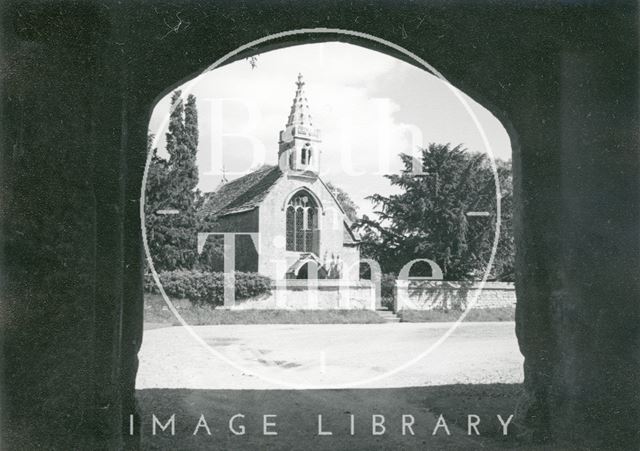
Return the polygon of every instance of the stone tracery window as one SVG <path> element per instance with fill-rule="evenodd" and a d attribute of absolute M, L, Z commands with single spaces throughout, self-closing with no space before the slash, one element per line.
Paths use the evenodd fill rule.
<path fill-rule="evenodd" d="M 303 189 L 294 195 L 289 202 L 286 209 L 286 249 L 290 251 L 305 252 L 313 252 L 318 254 L 319 248 L 318 211 L 318 205 L 310 194 Z"/>

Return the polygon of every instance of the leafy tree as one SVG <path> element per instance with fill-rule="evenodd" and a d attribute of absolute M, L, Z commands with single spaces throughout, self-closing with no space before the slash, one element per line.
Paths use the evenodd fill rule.
<path fill-rule="evenodd" d="M 198 179 L 198 170 L 196 162 L 198 143 L 198 127 L 196 99 L 190 94 L 184 107 L 180 91 L 175 91 L 171 100 L 170 119 L 166 141 L 166 149 L 169 156 L 168 160 L 157 155 L 157 149 L 153 149 L 153 154 L 147 177 L 145 212 L 146 220 L 147 237 L 156 270 L 192 269 L 197 260 L 197 220 L 196 213 L 201 197 L 197 189 Z M 163 214 L 162 210 L 175 210 L 178 214 Z M 150 136 L 149 147 L 152 141 Z"/>
<path fill-rule="evenodd" d="M 357 213 L 358 207 L 344 190 L 334 185 L 330 182 L 327 182 L 326 185 L 329 190 L 335 196 L 337 201 L 344 211 L 350 221 L 355 222 L 357 219 Z"/>
<path fill-rule="evenodd" d="M 168 174 L 168 161 L 162 158 L 157 155 L 157 148 L 152 148 L 154 135 L 150 134 L 147 141 L 147 150 L 152 152 L 151 160 L 148 171 L 145 192 L 145 215 L 152 214 L 163 207 L 160 207 L 166 203 L 166 186 Z"/>
<path fill-rule="evenodd" d="M 497 171 L 500 182 L 501 194 L 501 214 L 500 235 L 493 267 L 496 278 L 503 281 L 509 281 L 513 282 L 515 277 L 514 269 L 515 257 L 515 242 L 513 234 L 513 189 L 512 166 L 511 161 L 506 161 L 496 160 Z"/>
<path fill-rule="evenodd" d="M 421 161 L 415 161 L 414 157 L 404 154 L 399 155 L 405 167 L 401 174 L 386 176 L 394 186 L 400 187 L 403 193 L 389 196 L 375 195 L 370 197 L 377 207 L 378 220 L 365 217 L 358 223 L 363 241 L 361 248 L 362 255 L 379 261 L 385 273 L 396 273 L 413 258 L 430 258 L 440 265 L 446 280 L 461 280 L 479 278 L 483 274 L 490 257 L 494 237 L 496 206 L 495 181 L 490 163 L 484 154 L 470 153 L 461 146 L 431 144 L 421 151 Z M 500 245 L 494 265 L 494 275 L 498 276 L 512 267 L 513 251 L 513 239 L 511 235 L 511 171 L 509 163 L 501 162 L 497 166 L 498 176 L 505 200 L 502 204 L 502 221 Z M 485 211 L 490 213 L 489 217 L 467 217 L 469 211 Z M 422 164 L 422 175 L 412 170 L 414 164 Z"/>
<path fill-rule="evenodd" d="M 198 181 L 198 171 L 196 159 L 198 144 L 198 124 L 196 104 L 196 100 L 193 95 L 189 95 L 185 107 L 181 98 L 181 91 L 174 91 L 171 101 L 171 107 L 169 127 L 169 131 L 166 135 L 166 149 L 169 155 L 169 168 L 170 176 L 168 193 L 171 197 L 172 207 L 187 211 L 193 208 Z"/>

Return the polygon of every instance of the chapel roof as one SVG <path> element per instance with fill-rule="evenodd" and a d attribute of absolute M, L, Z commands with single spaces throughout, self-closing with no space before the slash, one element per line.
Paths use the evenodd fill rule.
<path fill-rule="evenodd" d="M 222 185 L 219 189 L 214 192 L 206 194 L 206 199 L 200 213 L 213 216 L 222 216 L 251 210 L 259 206 L 266 196 L 271 188 L 280 178 L 283 175 L 278 166 L 264 165 L 257 170 Z"/>
<path fill-rule="evenodd" d="M 222 185 L 215 192 L 205 193 L 205 202 L 199 213 L 210 217 L 217 217 L 249 211 L 258 207 L 275 184 L 283 175 L 278 166 L 264 165 L 257 170 Z M 344 243 L 348 245 L 357 244 L 360 240 L 359 234 L 350 228 L 350 224 L 346 220 L 343 225 L 343 235 Z"/>

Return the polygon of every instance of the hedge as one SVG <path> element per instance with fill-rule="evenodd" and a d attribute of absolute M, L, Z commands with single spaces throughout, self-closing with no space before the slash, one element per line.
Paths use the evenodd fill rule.
<path fill-rule="evenodd" d="M 393 299 L 395 296 L 395 285 L 397 276 L 392 273 L 386 273 L 382 275 L 381 282 L 381 294 L 383 298 L 389 298 Z"/>
<path fill-rule="evenodd" d="M 224 304 L 224 272 L 206 272 L 195 270 L 174 270 L 172 271 L 162 271 L 158 274 L 163 287 L 167 295 L 174 298 L 189 299 L 194 305 L 207 305 L 218 306 Z M 240 300 L 252 298 L 271 293 L 271 281 L 268 277 L 255 273 L 235 272 L 235 299 Z M 151 293 L 159 293 L 158 288 L 151 274 L 145 274 L 145 291 Z"/>

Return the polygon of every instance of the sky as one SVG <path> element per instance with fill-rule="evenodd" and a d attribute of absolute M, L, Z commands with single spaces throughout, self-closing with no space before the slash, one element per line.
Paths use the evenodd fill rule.
<path fill-rule="evenodd" d="M 399 153 L 412 153 L 430 143 L 461 144 L 470 151 L 489 153 L 472 113 L 483 130 L 494 157 L 505 160 L 511 159 L 511 146 L 506 130 L 490 112 L 467 96 L 425 70 L 378 52 L 354 45 L 336 42 L 300 45 L 258 54 L 255 68 L 244 59 L 202 74 L 179 88 L 196 96 L 200 131 L 198 157 L 200 188 L 203 192 L 214 191 L 221 181 L 223 168 L 227 179 L 232 180 L 264 164 L 277 164 L 278 134 L 285 126 L 294 95 L 298 73 L 302 73 L 314 125 L 321 130 L 320 177 L 347 191 L 359 208 L 358 213 L 372 215 L 375 207 L 366 197 L 376 193 L 387 195 L 397 192 L 382 175 L 401 171 Z M 155 105 L 148 131 L 156 136 L 159 154 L 163 156 L 171 93 Z"/>

